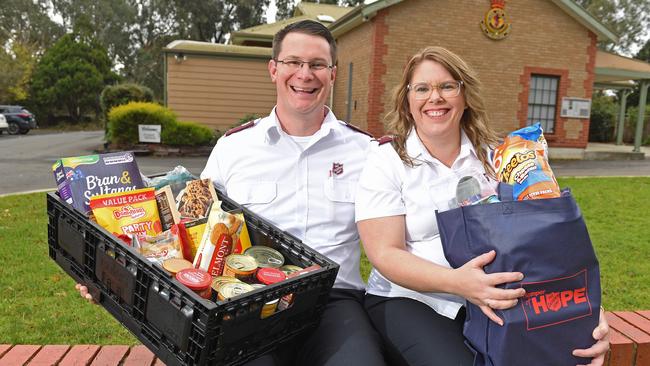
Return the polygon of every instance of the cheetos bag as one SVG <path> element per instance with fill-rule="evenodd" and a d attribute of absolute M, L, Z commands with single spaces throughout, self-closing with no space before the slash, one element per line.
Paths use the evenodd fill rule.
<path fill-rule="evenodd" d="M 557 198 L 517 201 L 512 201 L 512 187 L 500 182 L 499 189 L 501 202 L 461 207 L 443 212 L 437 212 L 437 223 L 446 259 L 455 269 L 476 256 L 492 250 L 496 251 L 496 259 L 484 268 L 486 273 L 504 272 L 522 272 L 525 276 L 522 282 L 504 284 L 503 288 L 525 288 L 526 293 L 512 309 L 494 311 L 504 320 L 504 325 L 500 326 L 487 318 L 477 306 L 468 302 L 464 334 L 468 345 L 476 354 L 474 366 L 534 365 L 549 366 L 588 364 L 589 360 L 572 356 L 572 349 L 587 348 L 596 343 L 591 334 L 598 324 L 601 299 L 599 267 L 582 215 L 571 193 L 567 189 Z"/>

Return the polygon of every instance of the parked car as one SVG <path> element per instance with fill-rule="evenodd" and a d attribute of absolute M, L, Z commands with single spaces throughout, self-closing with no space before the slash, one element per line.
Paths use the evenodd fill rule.
<path fill-rule="evenodd" d="M 3 132 L 8 131 L 8 125 L 5 117 L 3 116 L 5 115 L 0 114 L 0 134 L 5 133 Z"/>
<path fill-rule="evenodd" d="M 14 135 L 19 133 L 24 134 L 28 133 L 31 129 L 38 128 L 37 122 L 33 114 L 23 107 L 16 105 L 0 105 L 0 114 L 3 114 L 6 119 L 8 126 L 8 134 Z"/>

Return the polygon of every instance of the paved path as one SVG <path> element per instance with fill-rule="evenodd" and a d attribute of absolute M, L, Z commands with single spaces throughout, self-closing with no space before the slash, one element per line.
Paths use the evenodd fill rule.
<path fill-rule="evenodd" d="M 55 190 L 55 182 L 51 170 L 52 165 L 56 159 L 63 157 L 87 155 L 91 154 L 103 144 L 103 131 L 84 131 L 78 132 L 19 135 L 11 136 L 4 134 L 0 136 L 0 180 L 0 195 L 41 190 Z M 138 156 L 137 161 L 142 174 L 149 175 L 168 171 L 179 165 L 183 165 L 191 172 L 197 175 L 201 172 L 208 157 L 142 157 Z"/>

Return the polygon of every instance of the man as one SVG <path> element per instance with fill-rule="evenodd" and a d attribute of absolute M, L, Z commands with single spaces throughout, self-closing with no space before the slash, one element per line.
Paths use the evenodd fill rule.
<path fill-rule="evenodd" d="M 360 250 L 359 238 L 354 221 L 354 196 L 357 181 L 364 163 L 370 136 L 337 119 L 326 104 L 336 77 L 336 44 L 329 30 L 320 23 L 308 20 L 292 24 L 277 33 L 273 43 L 273 57 L 267 65 L 271 79 L 276 85 L 277 103 L 269 116 L 245 124 L 229 131 L 218 141 L 200 178 L 209 178 L 229 197 L 299 238 L 306 244 L 338 263 L 340 269 L 319 327 L 307 335 L 280 347 L 279 351 L 256 360 L 251 364 L 304 365 L 384 365 L 380 339 L 372 327 L 362 306 L 364 287 L 359 271 Z"/>

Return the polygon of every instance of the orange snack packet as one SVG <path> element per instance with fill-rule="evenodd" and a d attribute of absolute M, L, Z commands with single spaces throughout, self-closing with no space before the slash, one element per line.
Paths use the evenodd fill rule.
<path fill-rule="evenodd" d="M 101 195 L 91 197 L 90 202 L 90 206 L 98 224 L 116 236 L 125 235 L 136 235 L 141 234 L 155 236 L 162 232 L 162 227 L 159 217 L 154 188 L 144 188 L 139 190 Z"/>
<path fill-rule="evenodd" d="M 560 191 L 559 186 L 547 160 L 545 146 L 540 142 L 525 139 L 519 136 L 507 136 L 502 144 L 494 150 L 493 164 L 498 180 L 514 186 L 514 199 L 519 200 L 550 198 L 560 197 Z"/>

